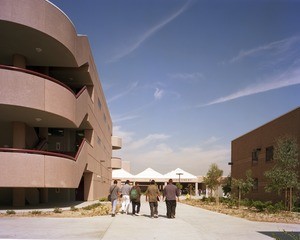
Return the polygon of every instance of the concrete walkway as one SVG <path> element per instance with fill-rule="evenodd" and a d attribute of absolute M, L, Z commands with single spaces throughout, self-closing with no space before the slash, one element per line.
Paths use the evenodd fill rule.
<path fill-rule="evenodd" d="M 0 218 L 0 239 L 78 239 L 127 240 L 140 239 L 144 240 L 163 239 L 182 240 L 186 239 L 191 240 L 204 240 L 208 239 L 216 240 L 221 239 L 240 240 L 247 239 L 256 240 L 271 239 L 278 234 L 282 236 L 278 239 L 291 239 L 283 231 L 291 232 L 299 238 L 300 234 L 300 226 L 296 224 L 286 224 L 254 222 L 209 211 L 179 203 L 177 207 L 176 219 L 167 219 L 165 216 L 166 209 L 164 201 L 159 203 L 159 218 L 152 220 L 149 216 L 150 209 L 148 203 L 143 201 L 141 208 L 141 216 L 134 216 L 122 214 L 117 214 L 116 217 L 106 216 L 83 218 L 68 218 L 20 217 L 6 217 Z"/>

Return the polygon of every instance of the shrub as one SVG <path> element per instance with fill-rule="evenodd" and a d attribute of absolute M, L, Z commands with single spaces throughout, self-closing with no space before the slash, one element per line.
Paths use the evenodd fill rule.
<path fill-rule="evenodd" d="M 266 209 L 268 213 L 276 213 L 281 211 L 284 210 L 284 206 L 282 202 L 277 202 L 279 203 L 271 204 L 267 205 Z"/>
<path fill-rule="evenodd" d="M 214 202 L 215 202 L 215 197 L 203 197 L 201 200 L 201 201 L 209 203 Z"/>
<path fill-rule="evenodd" d="M 253 205 L 253 201 L 246 198 L 241 201 L 241 205 L 246 207 L 251 208 Z"/>
<path fill-rule="evenodd" d="M 7 209 L 6 214 L 10 215 L 15 214 L 17 213 L 13 210 L 8 210 Z"/>
<path fill-rule="evenodd" d="M 85 210 L 91 210 L 96 208 L 102 205 L 102 203 L 97 203 L 90 205 L 82 208 Z"/>
<path fill-rule="evenodd" d="M 53 212 L 56 213 L 62 213 L 62 209 L 55 207 L 57 208 L 54 208 Z"/>
<path fill-rule="evenodd" d="M 38 215 L 41 214 L 41 211 L 37 210 L 32 210 L 34 211 L 29 212 L 34 215 Z"/>
<path fill-rule="evenodd" d="M 266 211 L 265 210 L 265 209 L 267 206 L 264 202 L 260 201 L 254 201 L 252 204 L 253 207 L 260 212 Z"/>
<path fill-rule="evenodd" d="M 223 204 L 227 205 L 227 207 L 232 208 L 235 206 L 237 206 L 237 200 L 233 198 L 222 198 L 221 201 Z"/>
<path fill-rule="evenodd" d="M 71 206 L 70 209 L 70 211 L 78 211 L 78 208 L 74 207 L 76 206 Z"/>

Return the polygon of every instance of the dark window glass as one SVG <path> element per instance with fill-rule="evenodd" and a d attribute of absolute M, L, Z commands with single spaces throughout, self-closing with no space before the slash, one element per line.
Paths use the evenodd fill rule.
<path fill-rule="evenodd" d="M 253 190 L 256 191 L 258 190 L 258 178 L 254 178 Z"/>
<path fill-rule="evenodd" d="M 252 155 L 252 161 L 253 163 L 257 163 L 258 161 L 258 151 L 257 150 L 253 150 Z"/>
<path fill-rule="evenodd" d="M 101 111 L 102 105 L 100 99 L 98 97 L 98 107 Z"/>
<path fill-rule="evenodd" d="M 273 157 L 274 147 L 272 146 L 268 147 L 266 149 L 266 161 L 272 161 L 273 159 Z"/>

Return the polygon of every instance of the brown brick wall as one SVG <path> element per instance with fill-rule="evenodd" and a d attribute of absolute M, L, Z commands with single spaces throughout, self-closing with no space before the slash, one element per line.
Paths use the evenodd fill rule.
<path fill-rule="evenodd" d="M 296 137 L 298 142 L 299 148 L 300 150 L 300 107 L 287 113 L 256 129 L 232 141 L 231 146 L 232 157 L 231 176 L 236 179 L 245 178 L 245 174 L 248 169 L 252 169 L 252 177 L 258 179 L 258 189 L 251 192 L 247 197 L 250 199 L 267 201 L 265 200 L 271 200 L 276 201 L 282 199 L 276 194 L 266 193 L 264 189 L 267 180 L 264 176 L 264 172 L 268 170 L 274 166 L 274 161 L 266 162 L 266 148 L 275 145 L 276 138 L 286 135 L 291 135 Z M 258 161 L 254 163 L 252 161 L 252 152 L 256 149 L 260 149 L 258 152 Z M 300 166 L 299 168 L 299 176 L 300 174 Z M 300 160 L 300 153 L 299 155 L 299 162 Z"/>

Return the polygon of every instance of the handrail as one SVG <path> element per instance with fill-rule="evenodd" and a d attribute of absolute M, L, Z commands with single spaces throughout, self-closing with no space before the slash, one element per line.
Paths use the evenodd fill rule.
<path fill-rule="evenodd" d="M 0 148 L 0 152 L 10 152 L 23 153 L 34 154 L 38 154 L 50 156 L 61 157 L 66 158 L 71 160 L 76 161 L 76 158 L 72 157 L 71 156 L 59 153 L 52 152 L 46 151 L 36 150 L 26 149 L 8 148 Z"/>
<path fill-rule="evenodd" d="M 80 153 L 83 147 L 84 143 L 86 143 L 90 145 L 91 147 L 91 144 L 84 138 L 81 143 L 75 156 L 75 157 L 70 156 L 65 154 L 53 152 L 37 150 L 27 149 L 8 148 L 0 148 L 0 152 L 10 152 L 23 153 L 34 154 L 38 154 L 50 156 L 61 157 L 69 159 L 75 161 L 77 160 Z"/>
<path fill-rule="evenodd" d="M 42 74 L 31 70 L 26 69 L 13 66 L 1 65 L 0 64 L 0 69 L 12 70 L 15 71 L 22 72 L 28 74 L 34 75 L 39 77 L 44 78 L 53 82 L 60 85 L 68 90 L 75 96 L 75 95 L 72 89 L 66 85 L 56 79 L 51 77 L 47 75 Z"/>

